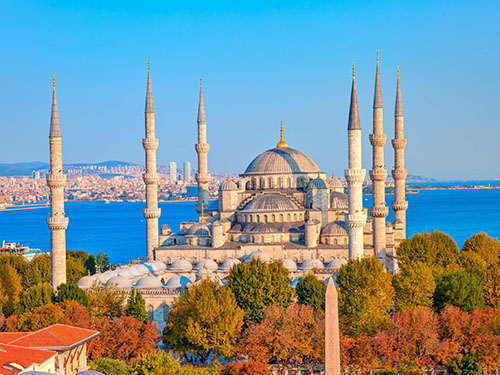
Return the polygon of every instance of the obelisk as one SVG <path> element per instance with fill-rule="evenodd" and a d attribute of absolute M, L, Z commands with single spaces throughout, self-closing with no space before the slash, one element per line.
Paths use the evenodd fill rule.
<path fill-rule="evenodd" d="M 339 326 L 338 303 L 338 294 L 332 278 L 330 278 L 327 284 L 327 288 L 325 298 L 325 375 L 340 375 L 340 345 Z"/>

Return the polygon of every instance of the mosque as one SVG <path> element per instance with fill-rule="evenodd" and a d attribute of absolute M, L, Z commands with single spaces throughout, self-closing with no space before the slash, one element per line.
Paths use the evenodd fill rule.
<path fill-rule="evenodd" d="M 407 173 L 404 160 L 405 139 L 399 73 L 398 67 L 395 109 L 395 135 L 391 142 L 394 150 L 394 167 L 392 174 L 394 181 L 394 223 L 387 221 L 388 211 L 385 199 L 385 184 L 387 177 L 384 160 L 384 149 L 387 137 L 383 130 L 383 111 L 378 52 L 377 55 L 373 116 L 373 130 L 369 137 L 372 146 L 373 162 L 369 174 L 373 189 L 373 205 L 368 209 L 363 207 L 362 185 L 367 172 L 361 167 L 361 127 L 358 108 L 354 64 L 347 132 L 348 146 L 348 165 L 345 171 L 346 186 L 334 176 L 328 178 L 312 159 L 299 150 L 289 147 L 284 138 L 282 123 L 280 139 L 275 147 L 261 153 L 251 161 L 245 171 L 233 181 L 229 179 L 220 185 L 218 201 L 208 202 L 208 160 L 207 125 L 201 80 L 198 113 L 198 143 L 194 146 L 198 156 L 198 201 L 196 208 L 199 220 L 182 222 L 178 232 L 174 232 L 165 224 L 159 232 L 158 184 L 159 180 L 156 165 L 156 152 L 159 142 L 155 135 L 155 120 L 150 67 L 148 62 L 148 70 L 145 115 L 145 137 L 142 141 L 146 156 L 144 179 L 146 186 L 146 206 L 143 212 L 146 221 L 147 243 L 147 259 L 146 263 L 129 266 L 82 278 L 77 284 L 82 288 L 105 284 L 128 293 L 135 288 L 144 296 L 151 317 L 162 327 L 173 300 L 191 284 L 208 276 L 223 284 L 233 265 L 256 258 L 266 262 L 281 261 L 290 272 L 293 284 L 303 275 L 313 271 L 319 279 L 326 279 L 350 259 L 375 256 L 389 273 L 398 272 L 396 249 L 400 242 L 406 238 L 406 212 L 408 204 L 405 198 L 405 182 Z M 65 232 L 69 221 L 64 212 L 64 188 L 66 181 L 62 166 L 61 136 L 54 79 L 52 114 L 49 140 L 51 167 L 47 180 L 51 193 L 51 214 L 47 221 L 51 232 L 52 283 L 54 290 L 66 280 L 66 255 Z"/>

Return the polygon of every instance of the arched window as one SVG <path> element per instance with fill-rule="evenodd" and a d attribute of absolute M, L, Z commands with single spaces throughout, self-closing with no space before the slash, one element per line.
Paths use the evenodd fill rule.
<path fill-rule="evenodd" d="M 272 214 L 271 217 L 271 222 L 275 223 L 274 222 L 276 221 L 275 214 Z"/>
<path fill-rule="evenodd" d="M 273 185 L 273 180 L 274 179 L 270 178 L 268 180 L 268 185 L 270 186 L 268 186 L 271 190 L 274 186 Z"/>
<path fill-rule="evenodd" d="M 288 181 L 288 186 L 286 187 L 291 188 L 293 187 L 292 184 L 292 180 L 289 176 Z"/>
<path fill-rule="evenodd" d="M 293 220 L 296 221 L 297 221 L 297 215 L 295 212 L 293 215 Z"/>
<path fill-rule="evenodd" d="M 278 178 L 278 188 L 283 188 L 282 183 L 282 178 Z"/>
<path fill-rule="evenodd" d="M 265 213 L 264 218 L 264 223 L 268 223 L 268 217 Z"/>
<path fill-rule="evenodd" d="M 265 188 L 265 181 L 264 177 L 261 177 L 260 180 L 260 184 L 259 188 L 261 189 Z"/>
<path fill-rule="evenodd" d="M 280 214 L 279 219 L 280 217 L 280 222 L 283 222 L 284 218 L 283 220 L 283 214 Z"/>
<path fill-rule="evenodd" d="M 256 215 L 256 222 L 259 223 L 260 221 L 260 215 Z"/>
<path fill-rule="evenodd" d="M 287 214 L 287 220 L 286 218 L 287 222 L 289 222 L 291 221 L 291 215 L 289 214 Z"/>
<path fill-rule="evenodd" d="M 154 317 L 154 309 L 152 305 L 148 305 L 147 310 L 149 316 L 152 321 Z"/>
<path fill-rule="evenodd" d="M 249 221 L 251 224 L 253 220 L 252 219 L 252 215 L 249 215 Z"/>
<path fill-rule="evenodd" d="M 247 183 L 246 181 L 245 188 L 247 190 L 251 190 L 251 183 L 249 180 Z"/>

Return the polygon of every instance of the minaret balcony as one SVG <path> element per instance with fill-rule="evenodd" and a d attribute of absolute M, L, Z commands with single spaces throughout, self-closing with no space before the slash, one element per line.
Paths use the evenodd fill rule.
<path fill-rule="evenodd" d="M 392 175 L 395 181 L 396 180 L 405 180 L 407 176 L 407 171 L 408 170 L 399 168 L 397 169 L 392 170 Z"/>
<path fill-rule="evenodd" d="M 366 171 L 363 169 L 347 169 L 344 171 L 346 180 L 349 185 L 359 185 L 363 183 L 366 175 Z"/>
<path fill-rule="evenodd" d="M 356 214 L 352 214 L 346 215 L 347 220 L 346 221 L 347 226 L 350 228 L 359 228 L 363 227 L 366 223 L 367 218 L 365 214 L 363 213 L 354 213 Z"/>
<path fill-rule="evenodd" d="M 369 171 L 369 174 L 372 181 L 385 181 L 387 178 L 388 173 L 387 170 L 383 169 L 375 169 Z"/>
<path fill-rule="evenodd" d="M 143 175 L 143 179 L 146 185 L 157 185 L 159 182 L 159 175 L 156 173 L 144 173 Z"/>
<path fill-rule="evenodd" d="M 54 188 L 63 188 L 66 184 L 67 179 L 66 175 L 62 174 L 50 174 L 46 176 L 47 184 L 51 189 Z"/>
<path fill-rule="evenodd" d="M 388 216 L 388 207 L 384 206 L 379 206 L 381 207 L 370 207 L 369 212 L 370 210 L 370 215 L 375 218 L 384 218 Z"/>
<path fill-rule="evenodd" d="M 161 209 L 159 208 L 144 208 L 143 211 L 144 216 L 146 219 L 159 218 L 161 214 Z"/>
<path fill-rule="evenodd" d="M 401 139 L 392 139 L 392 142 L 391 140 L 394 149 L 397 150 L 403 150 L 405 149 L 407 144 L 407 140 L 403 138 Z"/>
<path fill-rule="evenodd" d="M 392 207 L 394 211 L 403 211 L 407 210 L 408 206 L 408 202 L 406 201 L 393 201 L 392 203 Z"/>
<path fill-rule="evenodd" d="M 151 150 L 155 151 L 158 147 L 159 143 L 159 140 L 156 138 L 145 138 L 142 140 L 143 148 L 147 151 L 151 151 Z"/>
<path fill-rule="evenodd" d="M 387 136 L 386 134 L 370 134 L 369 136 L 370 142 L 373 147 L 384 147 L 386 142 Z"/>
<path fill-rule="evenodd" d="M 47 223 L 50 230 L 66 230 L 69 222 L 69 218 L 62 216 L 53 216 L 55 217 L 51 217 L 47 218 Z"/>
<path fill-rule="evenodd" d="M 209 152 L 210 146 L 211 145 L 204 143 L 206 144 L 196 144 L 195 147 L 197 153 L 200 154 L 207 154 Z"/>
<path fill-rule="evenodd" d="M 210 175 L 208 174 L 196 174 L 196 181 L 201 184 L 208 184 L 210 180 Z"/>

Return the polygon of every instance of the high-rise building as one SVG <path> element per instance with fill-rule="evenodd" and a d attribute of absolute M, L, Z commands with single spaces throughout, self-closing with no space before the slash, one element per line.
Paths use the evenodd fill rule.
<path fill-rule="evenodd" d="M 177 166 L 176 162 L 171 161 L 169 164 L 169 177 L 170 183 L 174 183 L 177 182 Z"/>
<path fill-rule="evenodd" d="M 191 180 L 191 166 L 190 162 L 184 162 L 183 167 L 183 174 L 184 182 L 187 182 Z"/>

